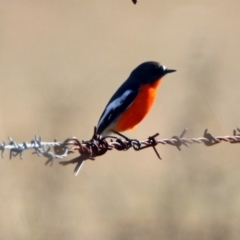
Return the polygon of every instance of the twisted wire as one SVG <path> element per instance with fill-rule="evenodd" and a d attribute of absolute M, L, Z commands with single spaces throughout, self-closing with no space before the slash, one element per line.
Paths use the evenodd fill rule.
<path fill-rule="evenodd" d="M 50 163 L 52 165 L 54 159 L 60 160 L 60 164 L 64 166 L 70 164 L 77 164 L 74 171 L 75 175 L 77 175 L 83 162 L 87 160 L 95 160 L 95 158 L 105 154 L 110 150 L 126 151 L 132 148 L 136 151 L 139 151 L 147 148 L 152 147 L 159 159 L 162 159 L 156 148 L 158 144 L 175 146 L 180 151 L 182 146 L 188 147 L 192 144 L 198 143 L 198 144 L 202 143 L 206 146 L 212 146 L 223 142 L 232 143 L 240 143 L 240 129 L 238 128 L 233 131 L 233 135 L 221 136 L 214 136 L 206 129 L 202 137 L 192 138 L 187 138 L 183 136 L 188 132 L 186 128 L 179 136 L 175 136 L 168 138 L 158 139 L 159 134 L 157 133 L 143 140 L 131 139 L 119 133 L 115 132 L 116 135 L 112 136 L 106 136 L 104 137 L 96 134 L 96 128 L 94 128 L 94 133 L 92 138 L 88 141 L 80 141 L 74 137 L 66 139 L 64 142 L 57 142 L 56 138 L 53 142 L 43 142 L 40 137 L 36 135 L 34 139 L 30 142 L 16 143 L 10 136 L 8 144 L 4 142 L 0 143 L 1 156 L 4 157 L 4 153 L 6 150 L 10 150 L 9 158 L 11 159 L 19 155 L 21 160 L 25 150 L 34 150 L 33 154 L 47 158 L 46 165 Z M 73 159 L 65 161 L 61 161 L 70 154 L 76 152 L 80 155 Z"/>

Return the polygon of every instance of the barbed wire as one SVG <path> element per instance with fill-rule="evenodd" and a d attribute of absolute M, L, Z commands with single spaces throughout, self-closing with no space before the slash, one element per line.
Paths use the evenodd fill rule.
<path fill-rule="evenodd" d="M 143 140 L 131 139 L 119 133 L 115 132 L 115 136 L 102 136 L 96 134 L 96 128 L 94 128 L 94 133 L 92 138 L 88 141 L 79 141 L 77 138 L 73 137 L 67 139 L 63 142 L 58 142 L 56 139 L 52 142 L 43 142 L 40 137 L 36 135 L 34 139 L 29 143 L 25 142 L 21 143 L 16 143 L 13 139 L 9 137 L 9 141 L 7 145 L 5 142 L 0 143 L 0 148 L 2 159 L 4 156 L 4 151 L 9 150 L 10 152 L 9 158 L 10 159 L 19 155 L 22 160 L 23 151 L 28 150 L 34 150 L 33 154 L 47 158 L 46 164 L 52 164 L 55 159 L 60 160 L 60 164 L 64 166 L 70 164 L 77 164 L 74 170 L 74 174 L 77 175 L 84 161 L 89 160 L 95 160 L 96 157 L 103 155 L 110 150 L 126 151 L 132 148 L 136 151 L 139 151 L 147 148 L 152 147 L 159 159 L 161 159 L 160 155 L 155 147 L 159 144 L 175 146 L 180 151 L 182 146 L 188 147 L 192 144 L 197 143 L 202 143 L 206 146 L 212 146 L 222 142 L 235 143 L 240 143 L 240 128 L 233 130 L 233 136 L 214 136 L 206 129 L 202 137 L 192 138 L 185 138 L 184 136 L 188 130 L 186 128 L 179 136 L 175 136 L 168 138 L 158 139 L 159 133 L 157 133 Z M 80 155 L 71 160 L 63 161 L 68 155 L 76 152 Z"/>
<path fill-rule="evenodd" d="M 43 156 L 47 158 L 49 159 L 47 160 L 58 159 L 62 159 L 68 155 L 68 149 L 66 148 L 64 153 L 60 155 L 54 154 L 56 153 L 51 152 L 51 147 L 54 147 L 61 146 L 62 143 L 55 140 L 53 141 L 55 142 L 43 142 L 40 136 L 39 138 L 36 134 L 34 140 L 30 141 L 30 143 L 26 142 L 21 143 L 17 143 L 10 137 L 7 145 L 5 142 L 0 143 L 0 147 L 1 155 L 2 159 L 4 157 L 4 153 L 5 149 L 10 151 L 9 159 L 11 159 L 19 155 L 21 160 L 22 159 L 22 155 L 25 150 L 34 150 L 33 154 L 37 154 L 39 156 Z"/>

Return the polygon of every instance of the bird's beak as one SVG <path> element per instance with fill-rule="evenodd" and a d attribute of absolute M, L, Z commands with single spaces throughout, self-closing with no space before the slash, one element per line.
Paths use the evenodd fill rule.
<path fill-rule="evenodd" d="M 165 74 L 172 73 L 172 72 L 176 72 L 176 70 L 172 69 L 165 69 Z"/>

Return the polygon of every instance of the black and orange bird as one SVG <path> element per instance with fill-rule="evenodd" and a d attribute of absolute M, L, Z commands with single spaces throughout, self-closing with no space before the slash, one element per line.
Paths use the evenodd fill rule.
<path fill-rule="evenodd" d="M 144 117 L 148 114 L 151 108 L 156 97 L 158 87 L 163 77 L 164 76 L 169 73 L 175 72 L 176 70 L 166 68 L 165 66 L 157 62 L 152 61 L 148 61 L 141 64 L 133 70 L 127 80 L 122 84 L 111 98 L 105 108 L 99 120 L 97 127 L 97 134 L 104 136 L 112 134 L 112 132 L 118 133 L 123 132 L 127 130 L 133 129 L 136 125 L 142 121 Z M 80 169 L 83 164 L 84 160 L 80 160 L 74 170 L 76 176 L 80 170 Z"/>
<path fill-rule="evenodd" d="M 141 64 L 133 70 L 127 80 L 122 84 L 111 98 L 105 108 L 99 120 L 97 127 L 97 133 L 104 136 L 109 135 L 113 132 L 123 132 L 127 130 L 133 129 L 136 125 L 142 121 L 144 117 L 148 114 L 153 104 L 156 97 L 158 87 L 160 84 L 163 77 L 164 76 L 169 73 L 175 72 L 176 70 L 166 68 L 165 66 L 157 62 L 152 61 L 148 61 Z"/>

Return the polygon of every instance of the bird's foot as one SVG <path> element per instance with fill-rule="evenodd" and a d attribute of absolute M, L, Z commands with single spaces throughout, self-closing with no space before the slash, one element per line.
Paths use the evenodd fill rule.
<path fill-rule="evenodd" d="M 128 142 L 129 144 L 129 148 L 132 147 L 136 150 L 139 150 L 141 147 L 141 142 L 137 139 L 132 139 L 123 134 L 116 131 L 111 130 L 113 131 L 112 132 L 121 137 L 125 139 L 124 140 Z"/>

